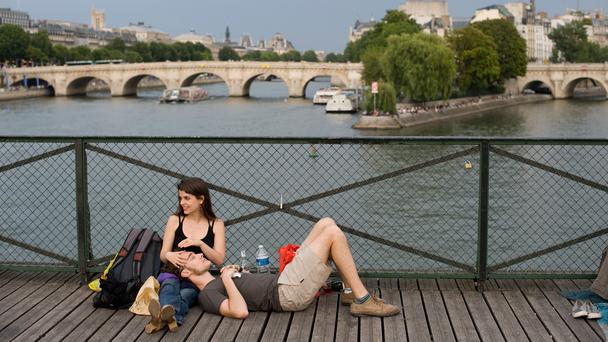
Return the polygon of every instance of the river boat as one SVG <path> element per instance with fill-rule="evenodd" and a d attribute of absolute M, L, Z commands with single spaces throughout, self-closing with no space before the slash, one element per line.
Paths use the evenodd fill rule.
<path fill-rule="evenodd" d="M 328 113 L 354 113 L 358 111 L 361 100 L 359 96 L 360 92 L 355 89 L 345 89 L 334 95 L 331 99 L 326 105 L 325 111 Z"/>
<path fill-rule="evenodd" d="M 192 103 L 207 99 L 208 95 L 207 91 L 199 87 L 183 87 L 176 89 L 169 89 L 165 90 L 160 98 L 160 103 Z"/>
<path fill-rule="evenodd" d="M 337 87 L 331 87 L 327 88 L 324 88 L 317 90 L 313 98 L 313 104 L 327 104 L 332 97 L 341 91 L 341 88 Z"/>

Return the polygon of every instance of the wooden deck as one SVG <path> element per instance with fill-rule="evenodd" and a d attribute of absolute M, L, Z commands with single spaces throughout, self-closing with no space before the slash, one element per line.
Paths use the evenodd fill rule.
<path fill-rule="evenodd" d="M 603 333 L 598 324 L 584 319 L 575 319 L 570 316 L 571 303 L 559 295 L 559 291 L 590 287 L 590 280 L 513 280 L 489 281 L 484 292 L 475 291 L 473 281 L 463 280 L 365 279 L 367 286 L 376 289 L 387 301 L 404 306 L 402 315 L 388 318 L 357 318 L 350 315 L 348 307 L 340 305 L 336 294 L 323 295 L 306 311 L 294 313 L 252 313 L 245 321 L 223 318 L 216 315 L 204 313 L 197 306 L 190 311 L 183 326 L 176 333 L 160 332 L 150 335 L 142 331 L 148 320 L 146 316 L 135 316 L 126 310 L 95 309 L 91 303 L 92 294 L 86 286 L 80 286 L 75 274 L 55 273 L 25 273 L 6 271 L 0 273 L 0 341 L 86 341 L 207 341 L 322 341 L 582 341 L 603 341 Z"/>

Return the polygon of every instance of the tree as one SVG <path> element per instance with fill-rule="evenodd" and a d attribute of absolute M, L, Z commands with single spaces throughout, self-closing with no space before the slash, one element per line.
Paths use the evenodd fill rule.
<path fill-rule="evenodd" d="M 383 72 L 382 65 L 383 61 L 382 60 L 384 53 L 381 49 L 375 48 L 370 48 L 363 54 L 362 59 L 363 64 L 364 68 L 362 74 L 362 79 L 365 83 L 369 83 L 383 79 L 387 79 L 386 78 Z"/>
<path fill-rule="evenodd" d="M 114 50 L 118 51 L 123 52 L 126 50 L 126 45 L 124 41 L 120 38 L 119 37 L 115 37 L 105 46 L 107 49 Z"/>
<path fill-rule="evenodd" d="M 334 63 L 342 63 L 346 62 L 346 59 L 343 54 L 329 53 L 325 58 L 325 62 Z"/>
<path fill-rule="evenodd" d="M 388 37 L 392 35 L 398 35 L 406 33 L 416 33 L 421 31 L 420 26 L 406 14 L 397 10 L 388 10 L 382 21 L 375 25 L 374 29 L 365 32 L 361 38 L 354 42 L 349 42 L 343 54 L 347 60 L 353 62 L 360 62 L 363 54 L 368 48 L 376 48 L 381 49 L 386 47 Z"/>
<path fill-rule="evenodd" d="M 10 60 L 17 61 L 26 57 L 26 54 L 29 43 L 29 35 L 20 27 L 15 25 L 8 24 L 0 26 L 0 61 Z"/>
<path fill-rule="evenodd" d="M 124 58 L 125 62 L 130 63 L 139 63 L 143 62 L 143 58 L 135 51 L 131 50 L 127 50 L 124 54 Z"/>
<path fill-rule="evenodd" d="M 281 58 L 276 52 L 272 51 L 263 51 L 261 54 L 260 61 L 265 61 L 274 62 L 279 61 L 282 59 Z"/>
<path fill-rule="evenodd" d="M 554 42 L 555 46 L 553 52 L 552 61 L 554 62 L 587 63 L 591 62 L 600 63 L 608 60 L 608 56 L 598 44 L 589 42 L 586 30 L 582 21 L 574 21 L 563 26 L 556 28 L 549 34 L 549 38 Z"/>
<path fill-rule="evenodd" d="M 496 44 L 501 67 L 500 80 L 506 80 L 526 75 L 528 60 L 527 55 L 527 49 L 525 40 L 521 37 L 512 23 L 503 19 L 498 20 L 487 20 L 474 23 L 473 26 L 492 38 Z"/>
<path fill-rule="evenodd" d="M 257 50 L 253 50 L 255 51 L 250 51 L 243 55 L 242 59 L 246 61 L 260 61 L 261 59 L 261 51 Z"/>
<path fill-rule="evenodd" d="M 302 60 L 302 56 L 300 52 L 296 50 L 290 50 L 290 51 L 283 53 L 280 57 L 281 60 L 284 61 L 288 61 L 299 62 Z"/>
<path fill-rule="evenodd" d="M 151 54 L 150 47 L 147 43 L 141 42 L 137 42 L 132 49 L 132 50 L 136 52 L 142 57 L 144 63 L 145 62 L 152 62 L 153 58 Z"/>
<path fill-rule="evenodd" d="M 70 52 L 68 48 L 62 45 L 57 44 L 52 46 L 52 54 L 51 54 L 53 62 L 57 64 L 62 65 L 68 60 L 70 60 Z"/>
<path fill-rule="evenodd" d="M 29 46 L 26 51 L 26 58 L 36 64 L 44 64 L 48 63 L 49 58 L 48 55 L 38 48 L 37 47 Z"/>
<path fill-rule="evenodd" d="M 451 89 L 456 72 L 456 66 L 452 51 L 443 39 L 426 33 L 418 33 L 416 34 L 405 34 L 389 37 L 387 41 L 388 45 L 382 60 L 383 72 L 387 79 L 393 84 L 396 91 L 400 91 L 409 98 L 415 101 L 425 102 L 430 100 L 445 99 L 451 95 Z"/>
<path fill-rule="evenodd" d="M 313 50 L 306 50 L 302 55 L 302 61 L 311 62 L 319 62 L 319 60 L 316 54 Z"/>
<path fill-rule="evenodd" d="M 378 93 L 376 96 L 376 107 L 374 108 L 374 98 L 372 93 L 371 95 L 371 90 L 367 89 L 364 94 L 364 98 L 362 107 L 368 112 L 373 112 L 374 109 L 380 110 L 381 112 L 395 114 L 396 112 L 396 91 L 391 83 L 381 81 L 379 82 Z"/>
<path fill-rule="evenodd" d="M 218 56 L 220 61 L 228 61 L 230 60 L 237 61 L 241 60 L 238 54 L 235 50 L 228 46 L 226 46 L 219 50 Z"/>
<path fill-rule="evenodd" d="M 30 36 L 30 46 L 39 49 L 41 53 L 47 56 L 47 59 L 52 56 L 53 50 L 53 46 L 49 39 L 48 34 L 46 30 L 42 30 Z"/>
<path fill-rule="evenodd" d="M 496 44 L 493 39 L 485 34 L 480 30 L 472 26 L 469 26 L 455 31 L 447 38 L 456 55 L 457 73 L 456 82 L 460 91 L 464 94 L 471 92 L 477 94 L 492 87 L 500 79 L 500 67 Z"/>
<path fill-rule="evenodd" d="M 91 49 L 86 46 L 78 46 L 71 49 L 70 50 L 70 60 L 74 61 L 91 60 L 92 58 Z"/>

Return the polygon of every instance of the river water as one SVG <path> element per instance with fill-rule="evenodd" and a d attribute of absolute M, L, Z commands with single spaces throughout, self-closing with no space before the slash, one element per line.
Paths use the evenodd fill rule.
<path fill-rule="evenodd" d="M 290 99 L 282 82 L 253 82 L 249 98 L 229 98 L 225 84 L 205 85 L 212 99 L 193 104 L 170 105 L 157 103 L 161 90 L 141 90 L 136 98 L 112 98 L 100 92 L 84 97 L 41 98 L 0 103 L 0 136 L 65 136 L 332 137 L 383 136 L 465 136 L 607 138 L 608 134 L 608 101 L 564 100 L 521 105 L 406 129 L 383 131 L 361 131 L 350 128 L 358 116 L 346 114 L 325 114 L 323 107 L 311 104 L 315 90 L 329 84 L 315 81 L 308 87 L 306 99 Z M 415 165 L 469 147 L 465 146 L 428 146 L 334 145 L 314 146 L 271 145 L 267 148 L 236 149 L 224 144 L 206 146 L 182 144 L 173 146 L 100 144 L 95 145 L 182 173 L 203 175 L 210 182 L 273 203 L 285 203 Z M 407 246 L 473 266 L 476 262 L 479 177 L 477 154 L 471 154 L 472 170 L 463 169 L 464 157 L 297 206 L 296 210 L 318 217 L 331 216 L 346 226 Z M 504 158 L 493 157 L 490 184 L 490 266 L 605 228 L 608 214 L 606 193 Z M 58 232 L 57 227 L 74 227 L 73 186 L 73 154 L 65 154 L 0 173 L 0 221 L 7 225 L 2 234 L 44 247 L 51 236 L 56 251 L 75 256 L 77 239 L 73 228 Z M 99 257 L 114 252 L 128 228 L 135 224 L 161 230 L 168 212 L 174 208 L 174 179 L 128 165 L 89 151 L 88 180 L 94 257 Z M 281 212 L 233 225 L 227 232 L 229 262 L 244 248 L 252 255 L 258 242 L 275 251 L 279 242 L 300 240 L 310 223 Z M 606 185 L 608 152 L 603 147 L 514 147 L 507 150 Z M 364 268 L 389 271 L 455 271 L 451 267 L 351 235 L 355 259 Z M 601 237 L 516 266 L 508 270 L 586 272 L 593 271 L 607 238 Z M 233 219 L 265 208 L 215 191 L 213 200 L 221 217 Z M 55 146 L 0 145 L 0 167 Z M 14 255 L 22 255 L 21 261 L 52 262 L 47 257 L 37 257 L 1 242 L 0 260 L 11 260 Z M 203 158 L 191 160 L 193 146 Z"/>
<path fill-rule="evenodd" d="M 95 94 L 85 97 L 55 97 L 13 101 L 0 103 L 0 136 L 12 135 L 41 136 L 71 135 L 128 136 L 256 136 L 340 137 L 393 135 L 398 136 L 491 136 L 514 137 L 608 137 L 608 101 L 564 100 L 522 105 L 405 129 L 381 131 L 364 131 L 352 129 L 351 125 L 357 120 L 357 115 L 341 114 L 325 114 L 323 106 L 313 106 L 311 99 L 317 88 L 328 86 L 328 82 L 312 82 L 307 88 L 306 99 L 288 98 L 287 87 L 281 82 L 253 82 L 249 98 L 227 98 L 227 88 L 224 83 L 205 86 L 211 96 L 210 100 L 192 104 L 176 105 L 158 104 L 159 90 L 139 90 L 139 97 L 112 98 L 107 94 Z"/>

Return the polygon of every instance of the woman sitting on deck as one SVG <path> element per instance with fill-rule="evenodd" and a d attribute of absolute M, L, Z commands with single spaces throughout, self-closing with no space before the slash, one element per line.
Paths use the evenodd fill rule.
<path fill-rule="evenodd" d="M 225 254 L 225 229 L 223 221 L 214 214 L 207 184 L 201 178 L 185 178 L 177 185 L 179 204 L 176 213 L 170 216 L 165 228 L 160 258 L 166 264 L 158 278 L 161 285 L 159 295 L 160 301 L 151 301 L 149 308 L 152 319 L 146 326 L 145 332 L 152 333 L 161 329 L 167 324 L 171 332 L 177 330 L 177 326 L 182 324 L 185 316 L 190 308 L 197 302 L 198 288 L 188 280 L 180 278 L 175 270 L 180 269 L 185 266 L 189 253 L 201 253 L 214 264 L 219 266 L 224 262 Z"/>

